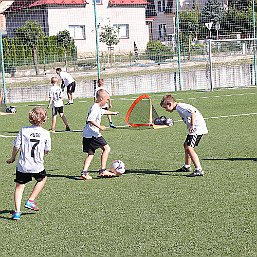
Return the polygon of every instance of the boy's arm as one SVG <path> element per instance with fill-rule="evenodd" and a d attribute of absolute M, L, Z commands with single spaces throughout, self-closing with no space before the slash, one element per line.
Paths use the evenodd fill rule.
<path fill-rule="evenodd" d="M 18 148 L 14 146 L 12 152 L 12 157 L 7 160 L 6 162 L 9 164 L 13 163 L 15 161 L 17 153 L 19 152 L 19 148 Z"/>
<path fill-rule="evenodd" d="M 49 100 L 47 108 L 49 109 L 51 105 L 52 101 L 52 97 L 49 97 Z"/>
<path fill-rule="evenodd" d="M 195 121 L 196 113 L 194 112 L 192 112 L 191 121 L 191 126 L 189 130 L 190 133 L 193 133 L 195 130 Z"/>
<path fill-rule="evenodd" d="M 102 125 L 98 125 L 96 121 L 92 120 L 89 120 L 91 121 L 87 121 L 89 122 L 96 127 L 103 131 L 106 130 L 106 127 Z"/>
<path fill-rule="evenodd" d="M 110 97 L 109 99 L 109 104 L 108 102 L 109 108 L 112 108 L 112 102 Z"/>
<path fill-rule="evenodd" d="M 115 115 L 119 114 L 119 112 L 115 112 L 107 110 L 104 110 L 103 114 L 106 115 Z"/>

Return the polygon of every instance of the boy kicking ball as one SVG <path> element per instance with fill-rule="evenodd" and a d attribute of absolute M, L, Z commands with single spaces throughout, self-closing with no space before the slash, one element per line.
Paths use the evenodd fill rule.
<path fill-rule="evenodd" d="M 31 179 L 35 177 L 36 183 L 31 194 L 29 198 L 25 203 L 25 207 L 32 210 L 37 211 L 39 210 L 35 202 L 35 199 L 44 187 L 47 178 L 45 169 L 44 168 L 44 155 L 48 153 L 51 149 L 51 142 L 50 133 L 46 130 L 42 128 L 43 124 L 47 121 L 47 114 L 46 110 L 41 107 L 35 107 L 29 114 L 29 121 L 32 125 L 20 129 L 19 133 L 14 141 L 13 146 L 12 154 L 11 158 L 6 161 L 9 165 L 14 162 L 19 151 L 20 151 L 19 159 L 16 165 L 16 176 L 15 180 L 16 184 L 14 195 L 15 209 L 12 215 L 12 219 L 19 220 L 21 216 L 21 204 L 23 192 L 25 188 L 25 184 L 33 180 Z"/>
<path fill-rule="evenodd" d="M 182 168 L 177 171 L 190 172 L 191 170 L 190 166 L 192 161 L 195 168 L 194 172 L 188 175 L 189 177 L 202 176 L 204 175 L 200 162 L 199 158 L 194 148 L 198 145 L 201 139 L 203 134 L 207 134 L 208 132 L 205 121 L 202 115 L 196 108 L 191 105 L 183 103 L 177 103 L 175 99 L 172 95 L 168 94 L 163 97 L 160 103 L 161 107 L 167 111 L 172 112 L 176 110 L 186 125 L 188 130 L 188 134 L 184 143 L 185 158 L 185 162 Z"/>
<path fill-rule="evenodd" d="M 103 114 L 110 115 L 117 115 L 119 112 L 114 112 L 107 110 L 101 109 L 107 102 L 110 96 L 106 90 L 102 89 L 97 91 L 96 96 L 95 103 L 91 107 L 89 111 L 83 131 L 83 152 L 87 153 L 84 163 L 83 171 L 81 173 L 81 179 L 88 180 L 92 179 L 88 172 L 89 167 L 93 159 L 94 155 L 96 149 L 101 148 L 102 152 L 101 159 L 101 167 L 99 170 L 99 177 L 112 177 L 116 175 L 106 169 L 106 164 L 110 150 L 110 147 L 102 136 L 100 131 L 105 131 L 106 127 L 101 125 L 101 118 Z"/>

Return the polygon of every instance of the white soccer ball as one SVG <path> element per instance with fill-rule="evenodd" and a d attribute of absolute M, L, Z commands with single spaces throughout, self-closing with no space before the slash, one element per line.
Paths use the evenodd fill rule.
<path fill-rule="evenodd" d="M 174 124 L 174 120 L 171 118 L 167 118 L 165 122 L 165 124 L 169 126 L 173 126 Z"/>
<path fill-rule="evenodd" d="M 114 160 L 111 164 L 110 171 L 116 174 L 117 175 L 122 175 L 125 171 L 125 164 L 120 160 Z"/>

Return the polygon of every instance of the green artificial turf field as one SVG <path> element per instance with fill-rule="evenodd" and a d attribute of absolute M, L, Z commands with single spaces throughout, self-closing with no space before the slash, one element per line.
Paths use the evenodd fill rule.
<path fill-rule="evenodd" d="M 94 179 L 90 181 L 79 180 L 84 158 L 82 151 L 81 133 L 92 99 L 77 99 L 74 105 L 65 107 L 65 114 L 74 132 L 63 132 L 51 134 L 52 140 L 52 150 L 45 158 L 45 165 L 48 175 L 47 183 L 37 200 L 40 211 L 35 213 L 22 207 L 21 221 L 13 221 L 9 213 L 13 208 L 13 198 L 15 166 L 6 164 L 5 160 L 11 156 L 12 143 L 21 126 L 29 125 L 27 120 L 28 112 L 36 103 L 23 103 L 15 104 L 17 111 L 16 115 L 0 116 L 0 151 L 1 170 L 0 229 L 1 237 L 0 244 L 1 256 L 145 256 L 256 256 L 256 204 L 257 136 L 256 132 L 257 120 L 257 89 L 246 89 L 220 90 L 212 92 L 179 92 L 173 93 L 178 101 L 192 104 L 200 110 L 206 119 L 209 134 L 203 137 L 197 150 L 205 172 L 205 177 L 188 178 L 186 173 L 175 172 L 184 162 L 183 143 L 186 136 L 186 126 L 180 121 L 177 113 L 167 113 L 158 106 L 163 94 L 151 94 L 154 106 L 160 115 L 165 115 L 177 121 L 172 128 L 155 130 L 150 128 L 135 129 L 126 127 L 106 130 L 103 135 L 111 147 L 108 164 L 115 159 L 121 159 L 126 165 L 127 172 L 120 177 L 108 179 L 97 179 L 101 153 L 97 152 L 91 165 L 91 174 Z M 114 123 L 121 126 L 125 125 L 124 116 L 136 95 L 113 97 L 113 109 L 121 113 L 113 118 Z M 31 190 L 35 182 L 27 184 L 23 197 L 23 205 Z M 57 131 L 63 131 L 64 127 L 58 116 L 57 123 Z M 51 118 L 44 127 L 49 130 Z M 107 118 L 103 116 L 102 123 L 107 125 Z"/>

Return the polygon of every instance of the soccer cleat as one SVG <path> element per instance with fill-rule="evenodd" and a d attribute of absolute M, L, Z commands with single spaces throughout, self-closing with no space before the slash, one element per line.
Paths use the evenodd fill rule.
<path fill-rule="evenodd" d="M 54 133 L 55 133 L 55 130 L 49 129 L 49 132 Z"/>
<path fill-rule="evenodd" d="M 83 172 L 82 170 L 81 177 L 79 177 L 83 180 L 90 180 L 93 178 L 87 173 L 89 172 Z"/>
<path fill-rule="evenodd" d="M 110 125 L 110 128 L 116 128 L 116 126 L 114 124 L 110 123 L 109 127 Z"/>
<path fill-rule="evenodd" d="M 100 171 L 99 169 L 99 173 L 98 177 L 104 178 L 108 178 L 116 176 L 115 175 L 115 174 L 105 169 L 101 169 Z"/>
<path fill-rule="evenodd" d="M 21 214 L 20 212 L 13 212 L 12 217 L 13 220 L 20 220 Z"/>
<path fill-rule="evenodd" d="M 39 209 L 36 204 L 35 201 L 31 201 L 27 200 L 25 204 L 25 208 L 27 208 L 35 211 L 39 211 Z"/>
<path fill-rule="evenodd" d="M 65 131 L 71 131 L 70 127 L 66 127 Z"/>
<path fill-rule="evenodd" d="M 204 176 L 204 172 L 201 170 L 195 170 L 194 172 L 188 175 L 188 177 Z"/>
<path fill-rule="evenodd" d="M 72 103 L 68 102 L 64 105 L 70 105 Z"/>
<path fill-rule="evenodd" d="M 186 168 L 184 165 L 183 167 L 175 171 L 180 172 L 190 172 L 191 170 L 190 166 L 189 168 Z"/>

